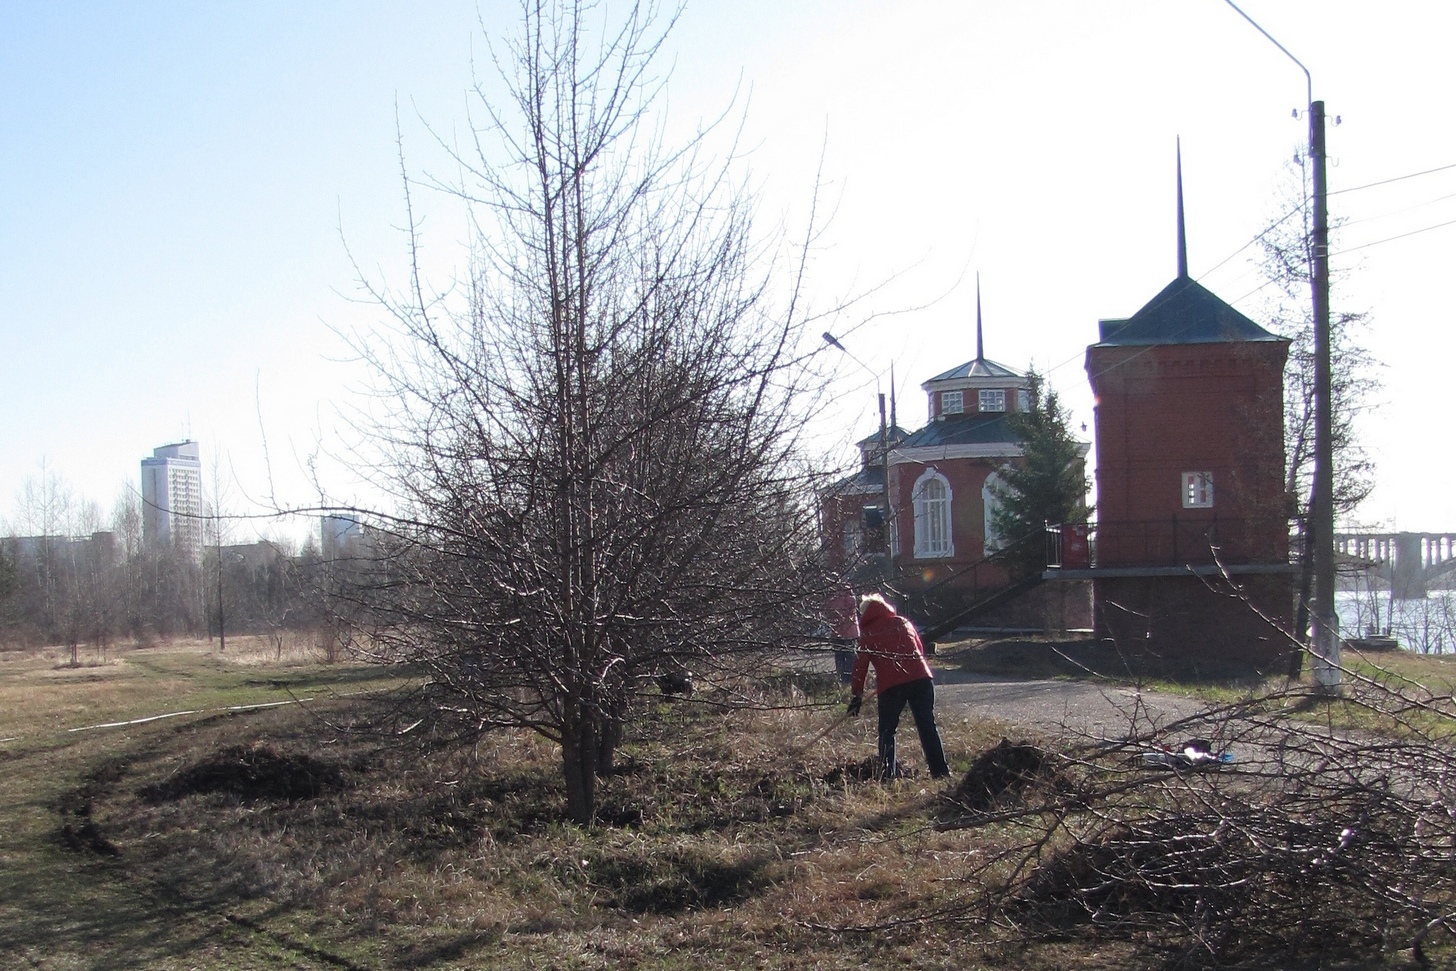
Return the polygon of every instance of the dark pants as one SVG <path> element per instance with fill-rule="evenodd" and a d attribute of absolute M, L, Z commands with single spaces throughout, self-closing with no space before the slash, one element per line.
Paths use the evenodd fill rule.
<path fill-rule="evenodd" d="M 836 672 L 843 684 L 850 684 L 852 677 L 856 642 L 852 639 L 842 638 L 833 638 L 832 641 Z"/>
<path fill-rule="evenodd" d="M 934 715 L 934 686 L 931 678 L 923 678 L 892 687 L 878 695 L 878 748 L 884 778 L 893 778 L 895 774 L 895 736 L 903 708 L 909 704 L 930 773 L 934 779 L 950 775 Z"/>

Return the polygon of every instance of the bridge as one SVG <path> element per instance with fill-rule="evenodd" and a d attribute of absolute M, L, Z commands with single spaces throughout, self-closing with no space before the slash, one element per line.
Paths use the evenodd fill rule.
<path fill-rule="evenodd" d="M 1423 599 L 1433 582 L 1456 570 L 1456 533 L 1431 533 L 1398 532 L 1394 533 L 1335 533 L 1334 540 L 1337 567 L 1340 572 L 1361 572 L 1388 582 L 1394 599 Z"/>

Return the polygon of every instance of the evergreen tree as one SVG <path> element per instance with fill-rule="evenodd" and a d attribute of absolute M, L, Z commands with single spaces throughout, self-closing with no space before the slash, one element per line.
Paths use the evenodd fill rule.
<path fill-rule="evenodd" d="M 1086 472 L 1083 446 L 1071 435 L 1069 414 L 1061 404 L 1055 391 L 1047 387 L 1044 378 L 1033 369 L 1029 371 L 1029 409 L 1008 415 L 1009 426 L 1020 441 L 1023 452 L 1022 461 L 1008 465 L 999 472 L 1000 482 L 992 487 L 998 503 L 992 514 L 992 525 L 1017 573 L 1036 572 L 1045 566 L 1045 544 L 1038 540 L 1046 525 L 1085 523 L 1093 510 L 1085 501 L 1090 485 Z"/>

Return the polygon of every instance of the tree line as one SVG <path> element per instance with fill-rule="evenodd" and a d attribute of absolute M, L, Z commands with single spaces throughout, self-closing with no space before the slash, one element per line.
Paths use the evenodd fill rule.
<path fill-rule="evenodd" d="M 83 646 L 105 652 L 118 643 L 141 644 L 178 637 L 218 637 L 233 633 L 261 634 L 310 629 L 323 615 L 316 593 L 324 564 L 312 538 L 301 547 L 288 538 L 235 546 L 213 541 L 196 551 L 172 546 L 153 547 L 144 542 L 141 498 L 134 489 L 124 489 L 107 516 L 95 502 L 79 497 L 59 475 L 44 471 L 26 480 L 17 498 L 14 518 L 0 529 L 0 648 L 32 648 L 57 645 L 70 648 L 74 662 Z M 224 519 L 212 515 L 205 531 L 211 540 L 225 538 Z"/>

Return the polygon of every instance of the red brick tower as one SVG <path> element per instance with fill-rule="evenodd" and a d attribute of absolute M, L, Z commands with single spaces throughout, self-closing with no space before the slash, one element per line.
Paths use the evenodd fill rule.
<path fill-rule="evenodd" d="M 1087 348 L 1086 368 L 1096 401 L 1097 519 L 1094 588 L 1096 630 L 1128 652 L 1177 657 L 1209 672 L 1229 664 L 1273 669 L 1288 656 L 1293 600 L 1288 534 L 1289 503 L 1284 486 L 1283 373 L 1289 342 L 1251 321 L 1188 276 L 1180 178 L 1178 214 L 1179 276 L 1130 319 L 1100 321 L 1099 341 Z"/>

